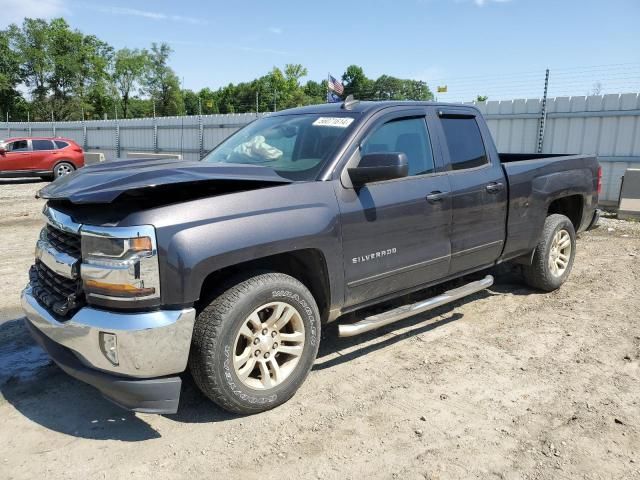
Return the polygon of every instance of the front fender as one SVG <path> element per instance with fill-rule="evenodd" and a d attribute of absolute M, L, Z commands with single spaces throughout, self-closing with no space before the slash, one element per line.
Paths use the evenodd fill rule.
<path fill-rule="evenodd" d="M 164 304 L 182 305 L 194 302 L 198 299 L 205 279 L 212 273 L 227 267 L 269 256 L 304 249 L 315 249 L 321 252 L 326 260 L 331 292 L 342 292 L 344 277 L 340 241 L 340 226 L 335 196 L 330 182 L 315 182 L 306 184 L 294 184 L 200 200 L 182 205 L 188 220 L 179 224 L 157 229 L 161 263 L 161 289 Z M 192 211 L 211 211 L 212 215 L 202 215 L 198 219 L 188 212 Z"/>

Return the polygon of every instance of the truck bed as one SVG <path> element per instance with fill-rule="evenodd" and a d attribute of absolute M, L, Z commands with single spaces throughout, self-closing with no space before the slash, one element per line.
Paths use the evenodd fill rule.
<path fill-rule="evenodd" d="M 500 159 L 509 188 L 509 197 L 507 227 L 507 238 L 503 258 L 531 251 L 536 246 L 547 212 L 559 208 L 551 205 L 556 197 L 568 197 L 580 203 L 577 216 L 571 219 L 577 232 L 585 229 L 589 226 L 597 204 L 598 165 L 596 155 L 512 154 L 499 154 Z"/>

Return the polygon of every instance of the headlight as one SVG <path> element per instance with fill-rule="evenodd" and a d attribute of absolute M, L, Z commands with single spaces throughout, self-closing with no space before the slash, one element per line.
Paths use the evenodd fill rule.
<path fill-rule="evenodd" d="M 82 259 L 81 272 L 84 290 L 88 301 L 103 299 L 119 301 L 125 303 L 134 300 L 147 300 L 158 299 L 160 295 L 159 276 L 155 231 L 153 227 L 148 226 L 105 228 L 84 225 L 81 230 Z"/>

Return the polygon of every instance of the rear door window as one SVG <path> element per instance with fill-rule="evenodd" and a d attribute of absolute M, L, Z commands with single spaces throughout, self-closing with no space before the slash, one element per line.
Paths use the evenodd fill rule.
<path fill-rule="evenodd" d="M 488 159 L 480 131 L 475 118 L 447 117 L 443 117 L 441 121 L 445 136 L 450 158 L 451 166 L 453 170 L 460 170 L 480 167 L 488 163 Z"/>
<path fill-rule="evenodd" d="M 68 146 L 69 145 L 68 143 L 63 141 L 55 140 L 54 142 L 56 146 L 58 149 L 62 149 Z"/>
<path fill-rule="evenodd" d="M 32 147 L 34 151 L 50 150 L 54 150 L 53 142 L 49 140 L 32 140 Z"/>

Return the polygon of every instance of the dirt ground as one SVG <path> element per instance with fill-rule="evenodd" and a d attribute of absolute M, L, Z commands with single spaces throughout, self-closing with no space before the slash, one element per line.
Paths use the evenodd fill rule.
<path fill-rule="evenodd" d="M 335 326 L 325 328 L 319 357 L 306 383 L 290 402 L 270 412 L 249 417 L 229 416 L 202 397 L 187 378 L 178 415 L 159 416 L 127 413 L 106 401 L 95 390 L 65 375 L 31 342 L 20 320 L 19 293 L 25 283 L 39 229 L 42 203 L 33 196 L 44 183 L 0 181 L 0 463 L 0 478 L 163 479 L 167 478 L 294 479 L 306 478 L 337 479 L 384 478 L 414 479 L 569 479 L 640 479 L 640 224 L 604 218 L 601 228 L 580 236 L 575 266 L 569 281 L 557 292 L 542 295 L 522 286 L 512 274 L 501 273 L 491 290 L 356 339 L 338 339 Z"/>

